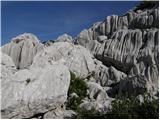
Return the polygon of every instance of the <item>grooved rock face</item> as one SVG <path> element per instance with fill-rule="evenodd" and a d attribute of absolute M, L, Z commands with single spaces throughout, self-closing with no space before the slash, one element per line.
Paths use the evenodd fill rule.
<path fill-rule="evenodd" d="M 140 28 L 138 29 L 150 28 L 154 27 L 158 28 L 159 25 L 158 18 L 159 17 L 158 12 L 159 12 L 158 9 L 152 9 L 150 10 L 142 11 L 133 18 L 133 20 L 130 25 L 131 28 Z"/>
<path fill-rule="evenodd" d="M 8 83 L 3 84 L 5 82 L 2 82 L 2 112 L 1 111 L 2 117 L 3 118 L 29 118 L 39 113 L 44 113 L 50 110 L 52 110 L 63 105 L 67 98 L 67 92 L 69 87 L 70 81 L 70 73 L 67 67 L 56 63 L 51 66 L 46 66 L 43 68 L 37 67 L 29 69 L 24 69 L 17 72 L 12 76 L 12 80 L 8 81 Z M 9 89 L 4 89 L 4 88 L 8 88 Z"/>
<path fill-rule="evenodd" d="M 1 47 L 2 52 L 7 54 L 11 57 L 15 64 L 17 68 L 25 68 L 31 65 L 32 63 L 33 58 L 37 53 L 38 52 L 42 50 L 43 49 L 43 45 L 39 42 L 38 38 L 32 34 L 28 33 L 24 33 L 24 34 L 18 36 L 12 39 L 11 42 Z"/>
<path fill-rule="evenodd" d="M 113 16 L 108 16 L 105 21 L 101 22 L 98 24 L 93 26 L 87 30 L 86 29 L 81 32 L 77 37 L 76 39 L 76 43 L 81 45 L 87 48 L 97 59 L 101 61 L 107 66 L 113 66 L 117 69 L 127 74 L 128 75 L 143 75 L 146 77 L 148 81 L 151 81 L 156 84 L 158 83 L 158 64 L 159 66 L 158 59 L 159 61 L 158 52 L 159 47 L 158 45 L 159 37 L 158 32 L 159 34 L 159 21 L 158 17 L 159 17 L 158 13 L 159 11 L 158 2 L 154 2 L 150 7 L 143 8 L 139 7 L 139 8 L 135 10 L 131 10 L 122 16 L 112 15 Z"/>

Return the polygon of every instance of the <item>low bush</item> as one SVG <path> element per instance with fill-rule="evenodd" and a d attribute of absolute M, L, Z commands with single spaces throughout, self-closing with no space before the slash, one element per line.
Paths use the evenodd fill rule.
<path fill-rule="evenodd" d="M 73 94 L 71 93 L 76 93 L 81 99 L 85 98 L 87 95 L 87 86 L 86 82 L 82 79 L 81 80 L 78 76 L 77 78 L 76 75 L 74 73 L 70 72 L 71 73 L 71 77 L 70 86 L 68 91 L 68 95 Z"/>
<path fill-rule="evenodd" d="M 158 119 L 159 117 L 159 100 L 157 99 L 155 99 L 149 96 L 145 96 L 144 98 L 144 102 L 138 106 L 137 105 L 136 114 L 137 112 L 139 116 L 137 117 L 140 118 L 146 119 L 151 118 Z M 153 100 L 150 100 L 151 99 Z"/>
<path fill-rule="evenodd" d="M 119 98 L 118 98 L 112 102 L 112 109 L 108 110 L 109 111 L 105 114 L 103 114 L 99 112 L 94 109 L 92 109 L 88 111 L 82 108 L 79 108 L 77 111 L 78 114 L 76 118 L 83 119 L 117 119 L 158 119 L 159 117 L 159 100 L 152 98 L 152 101 L 150 97 L 151 96 L 148 96 L 144 95 L 144 102 L 141 103 L 138 98 L 133 96 L 128 98 L 126 96 L 122 96 Z"/>
<path fill-rule="evenodd" d="M 144 94 L 143 96 L 144 100 L 145 101 L 141 102 L 140 101 L 137 97 L 133 96 L 130 96 L 129 98 L 125 96 L 121 96 L 121 97 L 116 99 L 116 100 L 112 102 L 112 109 L 109 110 L 106 115 L 101 116 L 102 118 L 115 119 L 154 119 L 158 119 L 159 115 L 159 100 L 157 99 L 155 99 L 148 94 Z"/>
<path fill-rule="evenodd" d="M 87 86 L 86 82 L 82 79 L 81 80 L 78 76 L 77 78 L 76 75 L 74 73 L 70 72 L 71 76 L 70 87 L 69 85 L 68 95 L 67 106 L 66 104 L 67 109 L 69 109 L 77 111 L 78 107 L 82 102 L 82 101 L 86 96 L 87 98 Z M 70 98 L 70 96 L 72 93 L 75 93 L 79 96 L 75 97 L 75 96 Z"/>
<path fill-rule="evenodd" d="M 93 108 L 91 110 L 87 110 L 83 108 L 78 108 L 77 111 L 78 115 L 77 113 L 76 119 L 96 119 L 100 118 L 100 113 L 98 111 Z"/>

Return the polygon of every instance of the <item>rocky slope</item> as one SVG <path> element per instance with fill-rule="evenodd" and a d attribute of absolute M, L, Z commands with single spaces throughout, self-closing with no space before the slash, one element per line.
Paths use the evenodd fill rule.
<path fill-rule="evenodd" d="M 86 97 L 79 106 L 90 110 L 92 107 L 101 112 L 106 112 L 110 106 L 116 95 L 127 92 L 136 96 L 144 93 L 146 90 L 156 97 L 158 91 L 159 67 L 159 34 L 159 7 L 157 2 L 153 2 L 148 6 L 140 5 L 121 16 L 113 15 L 108 17 L 102 22 L 95 23 L 91 28 L 82 31 L 75 39 L 70 36 L 65 34 L 56 39 L 58 40 L 41 43 L 35 35 L 29 33 L 25 33 L 12 39 L 11 42 L 1 47 L 1 66 L 2 70 L 1 75 L 1 86 L 2 102 L 1 109 L 2 118 L 70 118 L 77 113 L 71 110 L 66 110 L 67 95 L 70 84 L 71 77 L 70 74 L 74 73 L 77 77 L 86 82 L 88 88 Z M 73 96 L 77 96 L 75 92 Z"/>

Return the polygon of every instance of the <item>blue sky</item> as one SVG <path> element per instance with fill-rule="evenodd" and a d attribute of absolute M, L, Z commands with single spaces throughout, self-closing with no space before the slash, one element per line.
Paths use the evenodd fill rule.
<path fill-rule="evenodd" d="M 78 1 L 80 2 L 74 1 L 45 1 L 34 1 L 6 1 L 1 3 L 1 21 L 2 39 L 1 43 L 2 45 L 7 43 L 11 40 L 10 39 L 16 36 L 25 32 L 32 33 L 36 35 L 41 41 L 45 41 L 57 38 L 60 34 L 66 33 L 74 37 L 82 30 L 86 28 L 88 28 L 94 23 L 98 21 L 102 21 L 109 15 L 115 14 L 118 15 L 122 15 L 127 11 L 135 6 L 140 2 L 136 1 L 91 1 Z"/>

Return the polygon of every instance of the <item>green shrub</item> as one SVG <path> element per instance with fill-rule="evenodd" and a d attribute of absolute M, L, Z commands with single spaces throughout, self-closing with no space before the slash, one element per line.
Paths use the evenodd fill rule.
<path fill-rule="evenodd" d="M 157 99 L 155 99 L 151 97 L 148 95 L 146 96 L 144 96 L 144 101 L 141 105 L 137 106 L 136 112 L 140 114 L 138 114 L 139 116 L 139 118 L 144 118 L 142 119 L 146 118 L 146 119 L 150 118 L 154 119 L 152 118 L 157 119 L 159 118 L 159 100 Z M 152 101 L 148 99 L 152 98 Z"/>
<path fill-rule="evenodd" d="M 83 108 L 79 108 L 78 107 L 77 112 L 78 113 L 76 117 L 78 119 L 98 119 L 100 117 L 100 113 L 96 110 L 93 108 L 91 110 L 87 110 Z"/>
<path fill-rule="evenodd" d="M 73 98 L 68 98 L 66 107 L 67 109 L 77 111 L 78 107 L 82 102 L 83 101 L 79 98 L 81 97 L 71 97 Z"/>
<path fill-rule="evenodd" d="M 71 80 L 69 89 L 68 94 L 69 95 L 73 93 L 75 93 L 82 99 L 86 97 L 87 95 L 87 86 L 86 82 L 82 79 L 81 80 L 78 76 L 77 78 L 76 75 L 74 73 L 70 72 L 71 74 Z"/>
<path fill-rule="evenodd" d="M 121 96 L 121 98 L 117 99 L 116 100 L 112 102 L 112 109 L 107 112 L 108 113 L 104 115 L 103 118 L 116 119 L 147 119 L 151 118 L 149 119 L 157 118 L 158 120 L 159 112 L 159 104 L 158 100 L 157 100 L 153 98 L 147 94 L 148 95 L 143 95 L 144 99 L 144 101 L 142 104 L 137 97 L 132 96 L 128 98 L 125 96 Z M 150 100 L 151 99 L 153 100 Z"/>
<path fill-rule="evenodd" d="M 131 99 L 127 98 L 123 98 L 119 99 L 116 99 L 116 100 L 112 102 L 112 109 L 108 111 L 108 113 L 103 117 L 112 119 L 116 118 L 117 119 L 130 119 L 137 118 L 137 114 L 135 113 L 135 109 L 134 111 L 136 105 L 139 105 L 139 101 L 135 100 L 137 99 L 129 98 Z"/>
<path fill-rule="evenodd" d="M 118 97 L 117 99 L 112 102 L 112 109 L 111 109 L 105 114 L 103 114 L 99 112 L 94 109 L 88 110 L 86 110 L 82 108 L 78 108 L 77 110 L 78 116 L 77 114 L 76 118 L 81 119 L 116 119 L 158 119 L 159 117 L 159 101 L 156 99 L 152 98 L 148 95 L 144 95 L 144 101 L 142 104 L 137 97 L 132 96 L 128 98 L 125 96 Z M 152 100 L 149 99 L 151 98 Z"/>
<path fill-rule="evenodd" d="M 81 104 L 83 99 L 86 97 L 87 97 L 87 86 L 86 82 L 82 79 L 81 80 L 78 76 L 77 78 L 76 75 L 74 73 L 70 72 L 71 76 L 71 79 L 69 88 L 68 93 L 68 97 L 73 93 L 75 93 L 79 96 L 77 97 L 68 98 L 66 108 L 67 106 L 67 109 L 75 110 L 75 111 L 77 110 L 79 105 Z"/>

